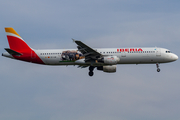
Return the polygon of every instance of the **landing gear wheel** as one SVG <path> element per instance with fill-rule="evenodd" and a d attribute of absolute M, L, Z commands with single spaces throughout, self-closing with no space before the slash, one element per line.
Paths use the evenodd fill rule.
<path fill-rule="evenodd" d="M 93 76 L 94 75 L 93 71 L 95 67 L 94 66 L 90 66 L 89 69 L 89 76 Z"/>
<path fill-rule="evenodd" d="M 157 72 L 160 72 L 160 69 L 158 67 Z"/>
<path fill-rule="evenodd" d="M 89 72 L 89 76 L 93 76 L 94 73 L 91 71 Z"/>
<path fill-rule="evenodd" d="M 157 72 L 160 72 L 159 64 L 157 62 L 156 66 L 157 68 Z"/>

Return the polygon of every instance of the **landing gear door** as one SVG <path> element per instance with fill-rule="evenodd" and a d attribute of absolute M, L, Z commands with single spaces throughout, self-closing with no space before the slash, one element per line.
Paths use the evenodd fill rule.
<path fill-rule="evenodd" d="M 158 48 L 156 50 L 156 56 L 161 56 L 161 50 L 162 49 Z"/>

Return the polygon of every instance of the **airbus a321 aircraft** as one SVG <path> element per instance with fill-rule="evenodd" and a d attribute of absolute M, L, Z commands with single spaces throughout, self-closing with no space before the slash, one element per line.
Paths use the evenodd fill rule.
<path fill-rule="evenodd" d="M 176 61 L 178 58 L 178 56 L 170 52 L 170 50 L 162 48 L 155 47 L 145 48 L 136 48 L 138 47 L 132 48 L 102 48 L 98 49 L 92 48 L 82 42 L 77 40 L 72 39 L 77 45 L 77 49 L 52 49 L 40 50 L 36 50 L 28 46 L 26 43 L 20 36 L 13 28 L 5 28 L 6 33 L 10 48 L 6 48 L 4 49 L 8 52 L 2 54 L 2 56 L 24 61 L 29 62 L 46 65 L 78 65 L 78 67 L 83 68 L 89 67 L 89 76 L 93 76 L 93 71 L 95 67 L 96 69 L 101 71 L 111 73 L 116 72 L 116 65 L 119 64 L 156 64 L 157 70 L 157 72 L 160 72 L 159 65 L 161 63 L 166 63 Z"/>

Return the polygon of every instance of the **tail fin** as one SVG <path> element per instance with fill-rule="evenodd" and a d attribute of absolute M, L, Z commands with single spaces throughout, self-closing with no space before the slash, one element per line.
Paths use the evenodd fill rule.
<path fill-rule="evenodd" d="M 5 29 L 7 36 L 7 38 L 9 43 L 10 49 L 9 48 L 5 48 L 5 50 L 10 54 L 2 54 L 3 56 L 13 58 L 24 61 L 36 63 L 40 64 L 44 64 L 44 63 L 36 53 L 34 50 L 29 47 L 26 43 L 20 36 L 13 28 L 8 28 L 10 27 L 6 28 Z"/>
<path fill-rule="evenodd" d="M 18 52 L 27 51 L 31 50 L 31 49 L 26 43 L 14 29 L 10 27 L 6 28 L 5 29 L 7 35 L 7 38 L 9 43 L 10 49 Z"/>

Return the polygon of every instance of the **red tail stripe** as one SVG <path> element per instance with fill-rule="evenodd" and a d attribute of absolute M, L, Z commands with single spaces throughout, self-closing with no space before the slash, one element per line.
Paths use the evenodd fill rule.
<path fill-rule="evenodd" d="M 22 40 L 16 37 L 12 36 L 7 36 L 8 41 L 9 43 L 10 49 L 14 50 L 18 52 L 26 51 L 27 50 L 31 50 L 31 48 Z"/>
<path fill-rule="evenodd" d="M 26 42 L 25 42 L 19 38 L 14 36 L 7 35 L 7 38 L 9 43 L 10 49 L 11 49 L 17 52 L 22 53 L 22 55 L 20 56 L 13 55 L 13 57 L 19 60 L 30 62 L 41 64 L 45 64 L 44 63 L 34 51 L 28 46 Z M 33 58 L 32 56 L 33 54 Z"/>

